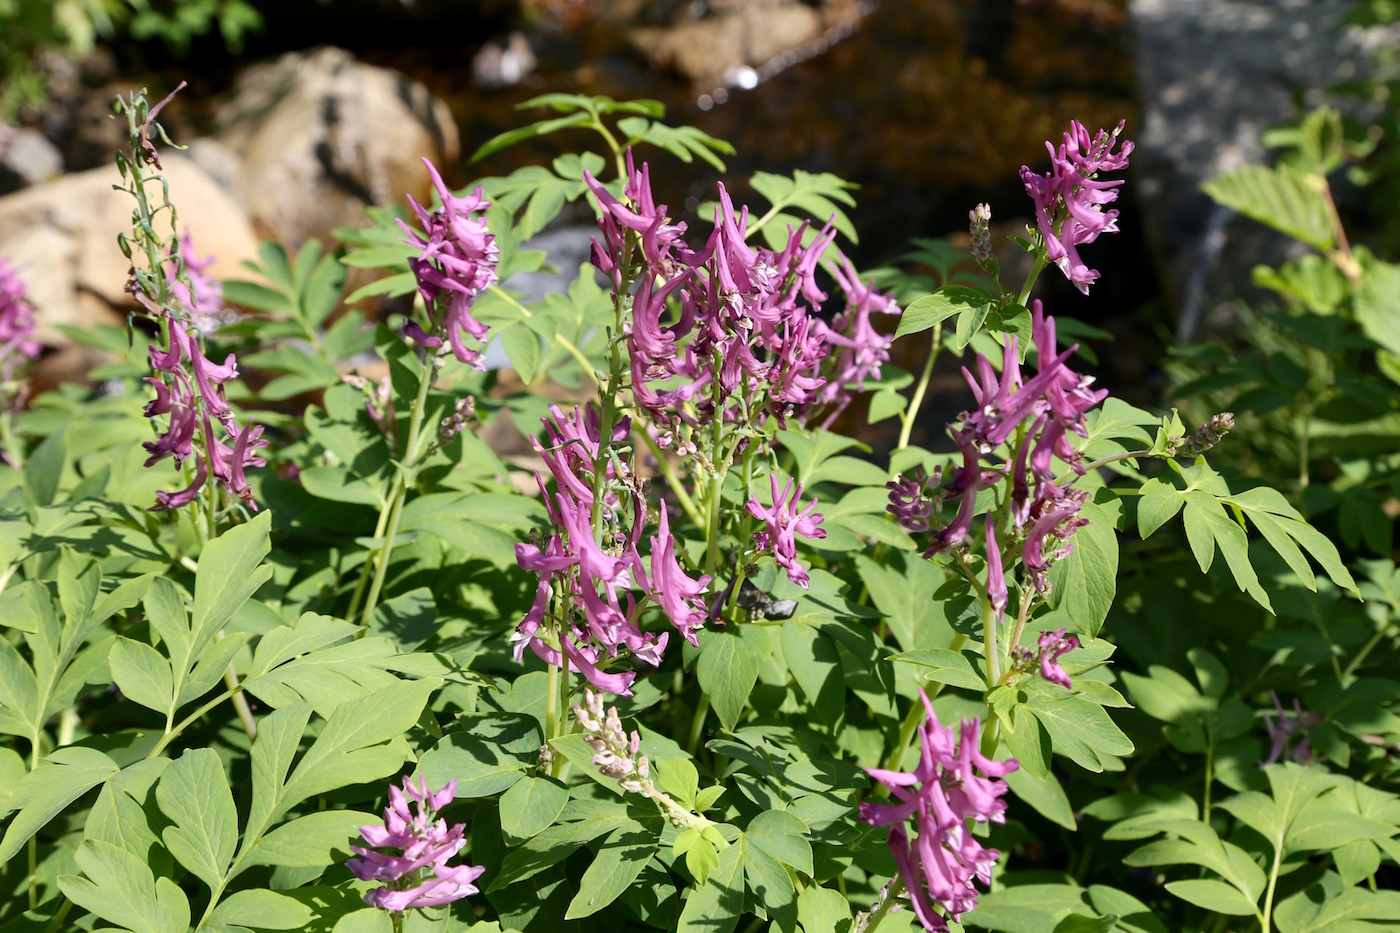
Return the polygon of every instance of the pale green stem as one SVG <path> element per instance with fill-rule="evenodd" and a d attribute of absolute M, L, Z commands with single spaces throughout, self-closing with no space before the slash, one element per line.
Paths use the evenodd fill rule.
<path fill-rule="evenodd" d="M 996 687 L 1000 680 L 1000 649 L 998 643 L 996 614 L 991 602 L 984 593 L 981 597 L 984 646 L 986 665 L 986 680 L 989 690 Z"/>
<path fill-rule="evenodd" d="M 1047 258 L 1043 248 L 1038 251 L 1032 268 L 1017 298 L 1017 304 L 1025 306 L 1036 280 L 1047 264 Z"/>
<path fill-rule="evenodd" d="M 871 933 L 898 903 L 898 895 L 904 890 L 904 884 L 902 876 L 896 874 L 891 880 L 886 891 L 886 895 L 879 907 L 871 914 L 869 919 L 862 929 L 862 933 Z"/>
<path fill-rule="evenodd" d="M 1271 933 L 1272 928 L 1271 921 L 1273 902 L 1282 859 L 1281 845 L 1276 845 L 1273 862 L 1270 870 L 1262 912 L 1259 916 L 1261 927 L 1261 933 Z"/>
<path fill-rule="evenodd" d="M 661 471 L 667 481 L 669 490 L 673 493 L 682 509 L 690 520 L 698 527 L 703 527 L 705 522 L 692 498 L 681 483 L 672 465 L 646 429 L 639 424 L 633 434 L 640 437 L 658 463 Z"/>
<path fill-rule="evenodd" d="M 706 718 L 711 702 L 708 693 L 702 692 L 692 722 L 687 743 L 687 751 L 693 755 L 698 747 L 699 741 L 703 731 Z"/>
<path fill-rule="evenodd" d="M 419 443 L 427 396 L 433 382 L 436 370 L 431 356 L 426 356 L 421 360 L 422 370 L 418 390 L 410 414 L 410 423 L 403 458 L 397 471 L 388 503 L 389 514 L 382 536 L 374 553 L 375 567 L 373 579 L 361 615 L 360 624 L 366 628 L 370 625 L 387 573 L 398 528 L 403 502 L 407 494 L 409 481 L 408 474 L 419 455 Z"/>
<path fill-rule="evenodd" d="M 941 347 L 942 322 L 934 326 L 931 347 L 908 407 L 902 418 L 901 432 L 896 450 L 901 450 L 907 447 L 930 381 L 934 366 Z"/>

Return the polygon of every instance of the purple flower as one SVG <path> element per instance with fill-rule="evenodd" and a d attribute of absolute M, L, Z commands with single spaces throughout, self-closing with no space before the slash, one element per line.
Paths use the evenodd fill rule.
<path fill-rule="evenodd" d="M 1134 144 L 1126 140 L 1116 154 L 1112 151 L 1125 124 L 1121 121 L 1112 132 L 1100 129 L 1092 138 L 1083 125 L 1075 120 L 1057 151 L 1048 140 L 1045 145 L 1051 156 L 1051 171 L 1043 176 L 1034 174 L 1027 166 L 1021 166 L 1021 176 L 1025 189 L 1034 202 L 1037 224 L 1047 248 L 1047 258 L 1058 266 L 1070 281 L 1084 294 L 1100 273 L 1087 267 L 1078 254 L 1077 247 L 1093 242 L 1102 233 L 1117 232 L 1117 210 L 1105 210 L 1105 206 L 1116 200 L 1121 179 L 1107 181 L 1096 178 L 1099 172 L 1116 171 L 1126 168 Z"/>
<path fill-rule="evenodd" d="M 898 315 L 901 311 L 894 298 L 877 291 L 871 283 L 862 282 L 850 260 L 841 254 L 839 267 L 833 269 L 833 274 L 847 299 L 846 309 L 834 319 L 831 326 L 825 330 L 825 339 L 837 350 L 834 354 L 835 366 L 823 390 L 823 401 L 836 402 L 842 409 L 851 397 L 846 385 L 853 383 L 862 391 L 866 379 L 879 379 L 883 363 L 888 361 L 892 338 L 876 330 L 871 319 L 873 313 Z"/>
<path fill-rule="evenodd" d="M 1262 714 L 1271 743 L 1269 756 L 1261 765 L 1273 764 L 1284 758 L 1305 766 L 1315 760 L 1305 730 L 1322 722 L 1322 717 L 1315 713 L 1304 710 L 1299 699 L 1294 697 L 1291 711 L 1285 711 L 1275 690 L 1269 690 L 1278 720 L 1266 713 Z M 1288 747 L 1291 741 L 1302 733 L 1302 738 L 1290 751 Z"/>
<path fill-rule="evenodd" d="M 490 207 L 480 188 L 464 198 L 453 195 L 432 163 L 423 158 L 443 206 L 431 213 L 410 196 L 410 204 L 426 232 L 426 236 L 401 221 L 399 225 L 406 235 L 402 242 L 420 250 L 420 255 L 409 260 L 409 265 L 417 280 L 420 293 L 430 310 L 439 294 L 445 292 L 449 295 L 448 306 L 441 321 L 441 327 L 456 359 L 482 370 L 481 350 L 467 345 L 463 333 L 480 342 L 486 339 L 488 328 L 471 315 L 471 308 L 479 293 L 497 281 L 498 246 L 480 213 Z"/>
<path fill-rule="evenodd" d="M 477 893 L 478 889 L 472 884 L 485 870 L 484 866 L 446 865 L 465 845 L 465 824 L 455 824 L 449 828 L 445 821 L 437 818 L 437 813 L 455 798 L 456 780 L 451 780 L 438 792 L 430 792 L 423 777 L 416 786 L 409 777 L 404 777 L 402 789 L 389 787 L 390 806 L 384 810 L 383 826 L 361 826 L 361 833 L 368 846 L 350 846 L 358 857 L 347 860 L 346 866 L 362 881 L 381 881 L 387 884 L 367 893 L 363 900 L 372 906 L 400 913 L 408 909 L 443 905 Z M 400 850 L 395 855 L 375 850 L 388 848 Z"/>
<path fill-rule="evenodd" d="M 888 789 L 897 802 L 886 804 L 867 802 L 860 805 L 860 819 L 874 826 L 891 826 L 889 844 L 912 901 L 914 912 L 927 931 L 947 931 L 946 920 L 933 910 L 936 903 L 954 920 L 976 906 L 978 894 L 974 881 L 990 884 L 991 870 L 1000 853 L 983 847 L 969 830 L 967 821 L 1005 823 L 1006 802 L 1000 799 L 1009 787 L 998 779 L 1019 768 L 1017 760 L 993 761 L 983 756 L 978 748 L 980 721 L 962 719 L 959 742 L 952 728 L 940 725 L 929 699 L 919 692 L 928 716 L 920 728 L 921 760 L 912 773 L 866 768 L 868 773 Z M 917 834 L 911 841 L 904 825 L 912 816 Z"/>
<path fill-rule="evenodd" d="M 222 298 L 222 287 L 218 280 L 205 271 L 216 261 L 214 256 L 197 259 L 190 235 L 187 230 L 180 238 L 178 251 L 180 275 L 173 255 L 165 268 L 165 274 L 172 294 L 179 305 L 187 312 L 198 331 L 208 333 L 217 328 L 224 306 Z"/>
<path fill-rule="evenodd" d="M 618 460 L 604 457 L 600 503 L 595 504 L 594 477 L 602 446 L 600 416 L 593 406 L 565 415 L 555 406 L 543 423 L 548 444 L 532 439 L 555 482 L 556 492 L 550 494 L 541 476 L 536 475 L 554 531 L 543 543 L 516 544 L 518 566 L 540 575 L 535 599 L 513 636 L 515 658 L 520 661 L 527 646 L 547 663 L 580 672 L 597 689 L 629 697 L 634 671 L 604 671 L 599 664 L 626 655 L 654 667 L 660 665 L 670 634 L 643 632 L 639 617 L 647 599 L 654 601 L 680 633 L 693 644 L 706 616 L 702 596 L 710 578 L 691 579 L 681 566 L 664 507 L 661 512 L 659 533 L 651 538 L 650 579 L 638 549 L 645 530 L 645 505 L 630 477 L 619 474 Z M 627 438 L 631 422 L 624 418 L 613 432 L 612 442 Z M 618 488 L 629 490 L 630 504 L 619 495 Z M 605 530 L 595 534 L 595 513 Z M 639 588 L 644 595 L 640 603 L 635 593 Z"/>
<path fill-rule="evenodd" d="M 815 498 L 802 512 L 797 511 L 803 486 L 790 479 L 780 493 L 776 474 L 770 474 L 771 491 L 773 503 L 772 507 L 764 507 L 753 497 L 745 504 L 750 514 L 764 522 L 764 528 L 753 536 L 755 549 L 761 553 L 772 553 L 778 565 L 784 569 L 792 582 L 804 588 L 809 587 L 809 575 L 797 560 L 796 545 L 796 534 L 809 538 L 826 538 L 826 531 L 819 526 L 824 516 L 814 511 L 818 503 Z"/>
<path fill-rule="evenodd" d="M 1067 652 L 1081 647 L 1077 636 L 1066 635 L 1066 629 L 1062 628 L 1052 632 L 1048 631 L 1042 633 L 1037 642 L 1039 649 L 1039 667 L 1042 676 L 1046 681 L 1060 685 L 1067 689 L 1072 689 L 1072 683 L 1069 676 L 1058 663 L 1061 656 Z"/>
<path fill-rule="evenodd" d="M 942 468 L 939 464 L 931 479 L 922 466 L 916 467 L 911 477 L 902 475 L 886 483 L 890 502 L 886 510 L 895 516 L 902 528 L 910 532 L 928 531 L 935 504 L 936 490 L 941 480 Z"/>
<path fill-rule="evenodd" d="M 6 259 L 0 256 L 0 381 L 9 382 L 14 376 L 17 357 L 36 359 L 41 351 L 41 344 L 33 338 L 35 327 L 33 312 L 24 283 Z"/>
<path fill-rule="evenodd" d="M 987 571 L 986 594 L 999 622 L 1003 619 L 1008 600 L 1008 592 L 1004 570 L 1002 554 L 995 535 L 993 515 L 989 512 L 986 517 L 986 557 Z"/>
<path fill-rule="evenodd" d="M 190 485 L 180 492 L 157 491 L 154 512 L 183 507 L 196 499 L 210 475 L 254 511 L 258 510 L 244 471 L 267 464 L 255 451 L 269 446 L 261 428 L 250 421 L 240 427 L 224 396 L 222 384 L 238 376 L 236 358 L 230 353 L 221 365 L 205 357 L 197 337 L 167 310 L 164 314 L 169 341 L 168 349 L 148 348 L 153 368 L 168 378 L 146 377 L 155 388 L 157 397 L 146 405 L 144 413 L 149 418 L 169 416 L 164 433 L 156 440 L 142 443 L 149 455 L 144 465 L 150 467 L 170 456 L 178 467 L 191 457 L 196 458 L 195 475 Z M 220 424 L 224 437 L 233 439 L 231 446 L 222 440 L 210 417 Z"/>

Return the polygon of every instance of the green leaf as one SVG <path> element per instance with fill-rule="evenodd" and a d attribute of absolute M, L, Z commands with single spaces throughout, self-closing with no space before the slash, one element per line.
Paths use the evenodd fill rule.
<path fill-rule="evenodd" d="M 149 645 L 118 636 L 112 646 L 109 657 L 112 678 L 125 697 L 147 708 L 165 713 L 171 708 L 174 690 L 171 669 L 166 658 Z"/>
<path fill-rule="evenodd" d="M 562 129 L 588 125 L 594 120 L 589 113 L 579 112 L 562 117 L 538 122 L 500 134 L 480 146 L 470 158 L 469 164 L 479 161 L 501 150 L 530 138 L 549 134 Z"/>
<path fill-rule="evenodd" d="M 367 634 L 387 637 L 401 652 L 411 652 L 433 635 L 436 629 L 437 612 L 431 588 L 419 587 L 377 605 Z"/>
<path fill-rule="evenodd" d="M 308 814 L 287 822 L 262 837 L 241 864 L 245 866 L 268 865 L 295 868 L 320 868 L 340 863 L 352 855 L 349 845 L 360 841 L 360 827 L 378 823 L 377 815 L 351 810 L 330 810 Z"/>
<path fill-rule="evenodd" d="M 115 775 L 120 769 L 108 756 L 96 750 L 83 747 L 67 747 L 55 751 L 35 769 L 21 779 L 11 795 L 9 807 L 19 807 L 0 842 L 0 866 L 9 861 L 33 835 L 87 791 Z"/>
<path fill-rule="evenodd" d="M 1097 635 L 1112 606 L 1116 592 L 1119 558 L 1119 548 L 1115 529 L 1121 512 L 1121 504 L 1110 492 L 1102 490 L 1081 508 L 1080 516 L 1089 520 L 1089 524 L 1078 528 L 1070 540 L 1073 550 L 1065 557 L 1055 562 L 1050 569 L 1051 588 L 1048 603 L 1052 609 L 1063 608 L 1079 632 L 1093 638 Z"/>
<path fill-rule="evenodd" d="M 622 827 L 640 829 L 642 824 L 631 818 L 621 802 L 595 807 L 595 801 L 576 800 L 565 812 L 566 822 L 558 823 L 545 829 L 509 853 L 502 863 L 499 871 L 487 890 L 496 891 L 520 883 L 568 857 L 582 845 Z M 569 819 L 570 816 L 582 816 L 577 819 Z"/>
<path fill-rule="evenodd" d="M 501 332 L 502 345 L 513 367 L 527 386 L 531 383 L 540 359 L 540 338 L 521 321 L 507 326 Z"/>
<path fill-rule="evenodd" d="M 727 933 L 734 930 L 742 912 L 743 896 L 741 846 L 731 845 L 720 853 L 718 864 L 703 885 L 690 893 L 683 907 L 676 933 Z"/>
<path fill-rule="evenodd" d="M 23 486 L 31 503 L 38 507 L 48 506 L 53 503 L 67 460 L 65 429 L 59 429 L 44 439 L 25 461 L 23 471 Z"/>
<path fill-rule="evenodd" d="M 909 334 L 921 333 L 954 316 L 980 309 L 983 317 L 994 301 L 994 296 L 983 290 L 960 285 L 948 285 L 931 294 L 918 299 L 911 303 L 902 314 L 895 335 L 896 339 Z"/>
<path fill-rule="evenodd" d="M 303 756 L 287 781 L 273 814 L 274 819 L 309 797 L 351 784 L 378 780 L 395 772 L 404 758 L 401 751 L 384 747 L 384 743 L 401 737 L 415 725 L 436 685 L 426 681 L 397 683 L 372 695 L 348 700 L 336 708 L 325 724 L 316 740 Z"/>
<path fill-rule="evenodd" d="M 699 833 L 692 839 L 684 852 L 687 869 L 697 885 L 704 885 L 718 864 L 718 852 L 709 842 L 700 838 Z"/>
<path fill-rule="evenodd" d="M 1053 933 L 1107 933 L 1111 930 L 1115 929 L 1118 919 L 1116 915 L 1109 915 L 1101 917 L 1092 917 L 1076 913 L 1072 913 L 1059 921 L 1054 928 Z"/>
<path fill-rule="evenodd" d="M 59 887 L 70 900 L 94 914 L 137 933 L 187 933 L 190 921 L 189 903 L 181 889 L 168 878 L 156 878 L 144 861 L 122 848 L 104 842 L 84 841 L 75 854 L 75 860 L 85 876 L 63 875 L 58 880 Z"/>
<path fill-rule="evenodd" d="M 819 717 L 828 724 L 834 726 L 839 722 L 844 712 L 845 680 L 838 649 L 831 638 L 823 634 L 818 627 L 789 621 L 781 627 L 781 643 L 784 660 L 794 679 Z"/>
<path fill-rule="evenodd" d="M 502 830 L 509 844 L 518 844 L 534 836 L 555 822 L 568 802 L 569 794 L 567 788 L 557 780 L 542 776 L 525 776 L 510 786 L 500 798 L 499 805 Z"/>
<path fill-rule="evenodd" d="M 696 665 L 697 676 L 702 689 L 710 696 L 712 706 L 725 729 L 732 730 L 748 704 L 748 699 L 757 678 L 760 662 L 759 654 L 748 639 L 731 630 L 705 629 L 700 636 L 700 653 Z"/>
<path fill-rule="evenodd" d="M 166 768 L 156 788 L 156 798 L 161 810 L 174 823 L 163 831 L 162 838 L 168 850 L 180 863 L 213 890 L 219 890 L 232 859 L 238 838 L 238 820 L 230 788 L 218 755 L 213 749 L 187 750 Z"/>
<path fill-rule="evenodd" d="M 589 916 L 611 904 L 630 887 L 657 849 L 659 840 L 656 832 L 624 825 L 611 832 L 580 881 L 578 891 L 569 906 L 565 919 L 570 920 Z"/>
<path fill-rule="evenodd" d="M 1138 505 L 1138 525 L 1141 538 L 1145 539 L 1176 515 L 1186 503 L 1180 491 L 1169 483 L 1154 477 L 1143 484 Z"/>
<path fill-rule="evenodd" d="M 1122 767 L 1116 758 L 1133 753 L 1134 745 L 1113 722 L 1104 708 L 1084 698 L 1075 696 L 1051 699 L 1043 696 L 1032 696 L 1024 708 L 1033 712 L 1050 735 L 1054 751 L 1068 757 L 1090 772 L 1101 772 L 1106 766 L 1111 770 L 1118 770 Z"/>
<path fill-rule="evenodd" d="M 923 649 L 894 655 L 891 660 L 915 665 L 923 669 L 919 672 L 927 679 L 936 682 L 981 692 L 986 686 L 986 678 L 975 670 L 971 661 L 962 653 L 946 649 Z"/>
<path fill-rule="evenodd" d="M 1048 772 L 1042 780 L 1023 768 L 1012 772 L 1004 777 L 1012 793 L 1028 804 L 1040 814 L 1058 825 L 1073 831 L 1077 829 L 1074 811 L 1062 786 L 1053 772 Z"/>
<path fill-rule="evenodd" d="M 1204 908 L 1215 913 L 1231 916 L 1250 916 L 1256 913 L 1256 904 L 1234 887 L 1221 881 L 1210 879 L 1195 879 L 1169 882 L 1164 885 L 1169 892 L 1191 904 Z"/>
<path fill-rule="evenodd" d="M 1335 232 L 1329 208 L 1321 190 L 1321 182 L 1285 165 L 1273 169 L 1259 165 L 1247 165 L 1237 170 L 1218 177 L 1203 185 L 1202 189 L 1217 202 L 1276 230 L 1325 252 L 1335 246 Z"/>
<path fill-rule="evenodd" d="M 1243 528 L 1226 516 L 1217 499 L 1207 491 L 1199 490 L 1187 491 L 1184 524 L 1189 544 L 1203 572 L 1210 570 L 1217 544 L 1224 556 L 1238 586 L 1272 614 L 1273 610 L 1267 593 L 1263 589 L 1249 560 L 1247 538 Z"/>
<path fill-rule="evenodd" d="M 309 929 L 316 916 L 310 908 L 300 901 L 286 894 L 264 889 L 251 889 L 237 892 L 220 901 L 203 928 L 232 933 L 246 928 L 276 930 Z"/>
<path fill-rule="evenodd" d="M 207 544 L 200 555 L 195 591 L 192 629 L 195 641 L 194 654 L 202 652 L 204 645 L 272 575 L 272 567 L 260 565 L 270 550 L 271 511 L 263 511 L 247 523 L 234 527 Z"/>
<path fill-rule="evenodd" d="M 853 919 L 849 903 L 839 892 L 812 885 L 804 889 L 798 898 L 798 920 L 806 933 L 849 933 Z"/>
<path fill-rule="evenodd" d="M 446 736 L 420 758 L 418 773 L 424 776 L 432 787 L 437 787 L 454 777 L 458 782 L 457 796 L 462 797 L 490 796 L 509 788 L 524 777 L 526 762 L 521 755 L 536 756 L 543 741 L 537 720 L 532 715 L 513 713 L 496 713 L 464 717 L 458 722 L 464 729 Z"/>

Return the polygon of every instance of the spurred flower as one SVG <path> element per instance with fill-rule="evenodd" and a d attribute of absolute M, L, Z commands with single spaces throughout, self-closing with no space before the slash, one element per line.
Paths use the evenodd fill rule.
<path fill-rule="evenodd" d="M 770 474 L 771 491 L 773 506 L 763 507 L 754 497 L 745 504 L 750 514 L 764 522 L 764 528 L 754 535 L 754 547 L 760 553 L 771 553 L 780 567 L 784 569 L 791 581 L 806 589 L 809 585 L 809 574 L 797 560 L 796 535 L 812 538 L 826 538 L 826 531 L 819 527 L 823 519 L 822 514 L 814 511 L 818 503 L 815 498 L 803 511 L 798 511 L 802 485 L 790 479 L 780 493 L 776 475 Z"/>
<path fill-rule="evenodd" d="M 486 870 L 480 866 L 446 864 L 465 846 L 465 824 L 450 826 L 436 815 L 455 798 L 456 780 L 450 780 L 441 790 L 432 793 L 421 776 L 417 785 L 405 776 L 402 789 L 389 787 L 390 804 L 384 811 L 383 826 L 361 826 L 361 834 L 367 846 L 351 845 L 357 857 L 347 860 L 346 865 L 359 880 L 387 882 L 384 886 L 369 891 L 363 899 L 372 906 L 395 912 L 446 904 L 479 892 L 472 883 Z M 379 849 L 397 849 L 397 853 L 384 853 Z"/>
<path fill-rule="evenodd" d="M 947 931 L 947 921 L 933 909 L 936 903 L 953 921 L 976 906 L 978 894 L 974 881 L 990 884 L 991 870 L 1000 853 L 982 846 L 969 830 L 968 821 L 1004 823 L 1006 783 L 998 779 L 1018 768 L 1017 760 L 994 761 L 983 756 L 978 747 L 980 724 L 977 719 L 962 720 L 960 742 L 951 727 L 942 727 L 926 695 L 920 692 L 927 716 L 919 731 L 921 742 L 920 762 L 912 773 L 866 768 L 870 776 L 885 786 L 897 802 L 887 804 L 867 802 L 860 805 L 860 818 L 871 825 L 892 827 L 888 842 L 908 891 L 916 915 L 927 931 Z M 913 817 L 916 834 L 911 840 L 904 824 Z"/>
<path fill-rule="evenodd" d="M 224 306 L 221 283 L 207 272 L 217 257 L 210 256 L 200 259 L 196 255 L 189 230 L 180 237 L 178 252 L 182 275 L 177 272 L 173 255 L 165 267 L 165 273 L 173 297 L 201 333 L 209 333 L 217 329 Z"/>
<path fill-rule="evenodd" d="M 1039 666 L 1042 677 L 1049 682 L 1055 683 L 1067 689 L 1072 689 L 1072 684 L 1070 677 L 1059 664 L 1059 658 L 1067 652 L 1081 647 L 1077 636 L 1066 635 L 1066 629 L 1062 628 L 1057 630 L 1043 632 L 1038 640 L 1039 656 Z"/>
<path fill-rule="evenodd" d="M 484 200 L 481 187 L 463 198 L 453 195 L 431 162 L 423 158 L 443 206 L 430 212 L 410 196 L 409 201 L 426 233 L 421 233 L 401 221 L 399 225 L 406 235 L 402 242 L 422 251 L 408 262 L 417 281 L 420 293 L 430 310 L 439 294 L 447 292 L 449 304 L 439 324 L 456 358 L 478 369 L 483 368 L 480 348 L 468 345 L 463 334 L 477 341 L 485 341 L 488 328 L 472 316 L 471 309 L 479 293 L 496 282 L 499 249 L 481 214 L 491 205 Z"/>
<path fill-rule="evenodd" d="M 1113 149 L 1124 126 L 1122 120 L 1112 132 L 1102 129 L 1092 136 L 1081 123 L 1074 121 L 1057 150 L 1049 141 L 1045 144 L 1051 158 L 1051 172 L 1038 176 L 1026 166 L 1021 166 L 1021 176 L 1025 189 L 1034 202 L 1037 225 L 1047 248 L 1047 256 L 1082 293 L 1087 294 L 1089 286 L 1100 274 L 1086 265 L 1078 254 L 1078 247 L 1092 242 L 1102 233 L 1117 232 L 1118 210 L 1106 210 L 1105 206 L 1115 201 L 1122 179 L 1102 180 L 1097 173 L 1125 169 L 1134 144 L 1126 140 L 1116 154 Z"/>

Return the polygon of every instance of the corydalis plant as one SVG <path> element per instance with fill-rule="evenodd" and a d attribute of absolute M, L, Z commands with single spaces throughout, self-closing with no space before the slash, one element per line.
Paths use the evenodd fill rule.
<path fill-rule="evenodd" d="M 1070 282 L 1085 294 L 1101 273 L 1088 267 L 1078 254 L 1078 247 L 1092 243 L 1100 234 L 1118 232 L 1116 209 L 1105 208 L 1116 200 L 1123 179 L 1106 180 L 1099 177 L 1099 173 L 1124 170 L 1135 144 L 1125 140 L 1117 152 L 1113 151 L 1125 124 L 1122 120 L 1113 131 L 1100 130 L 1093 135 L 1079 121 L 1074 121 L 1058 149 L 1047 141 L 1046 146 L 1051 158 L 1051 171 L 1039 176 L 1023 165 L 1020 177 L 1035 206 L 1037 231 L 1046 251 L 1045 258 L 1059 268 Z"/>
<path fill-rule="evenodd" d="M 405 776 L 401 788 L 389 786 L 390 805 L 384 809 L 383 826 L 369 825 L 360 828 L 366 846 L 353 845 L 349 848 L 357 855 L 345 864 L 359 880 L 385 883 L 365 893 L 364 901 L 371 906 L 398 913 L 411 909 L 440 906 L 479 893 L 473 882 L 485 872 L 484 866 L 446 864 L 466 845 L 465 824 L 450 825 L 437 814 L 455 798 L 457 783 L 455 779 L 436 792 L 430 791 L 423 777 L 416 784 Z M 381 849 L 399 850 L 388 854 Z"/>
<path fill-rule="evenodd" d="M 546 443 L 531 438 L 555 482 L 553 494 L 537 473 L 537 480 L 554 530 L 542 544 L 522 543 L 515 545 L 520 568 L 540 574 L 535 601 L 514 635 L 517 661 L 527 645 L 548 664 L 581 673 L 597 690 L 628 696 L 635 671 L 604 671 L 606 662 L 628 655 L 655 668 L 660 664 L 669 636 L 643 631 L 640 618 L 649 601 L 659 606 L 676 630 L 693 645 L 706 616 L 701 596 L 710 578 L 692 579 L 680 564 L 664 503 L 659 505 L 657 533 L 649 538 L 650 559 L 645 563 L 640 552 L 647 525 L 647 506 L 643 489 L 633 471 L 603 443 L 599 411 L 591 406 L 566 415 L 555 407 L 544 421 Z M 625 417 L 613 428 L 611 440 L 618 444 L 628 437 L 631 425 Z"/>
<path fill-rule="evenodd" d="M 962 720 L 960 739 L 952 727 L 942 727 L 927 695 L 919 691 L 926 717 L 918 729 L 921 742 L 919 763 L 912 772 L 867 768 L 867 772 L 897 800 L 892 804 L 869 802 L 860 805 L 860 818 L 873 826 L 890 826 L 889 846 L 916 916 L 927 931 L 947 931 L 946 917 L 955 921 L 978 904 L 977 882 L 991 884 L 991 870 L 1001 853 L 983 846 L 973 834 L 968 822 L 1005 823 L 1007 783 L 998 779 L 1019 768 L 1016 759 L 997 762 L 986 758 L 979 750 L 980 721 Z M 890 890 L 880 909 L 886 911 L 895 903 L 898 890 Z M 912 818 L 915 832 L 912 839 L 905 825 Z M 878 920 L 872 915 L 870 927 Z"/>
<path fill-rule="evenodd" d="M 19 379 L 21 367 L 38 357 L 42 346 L 34 339 L 35 321 L 25 285 L 7 259 L 0 257 L 0 460 L 15 468 L 21 464 L 22 453 L 17 445 L 12 445 L 12 432 L 9 422 L 23 409 L 28 395 L 28 386 Z"/>
<path fill-rule="evenodd" d="M 144 269 L 132 264 L 126 290 L 161 330 L 163 347 L 153 345 L 148 353 L 156 375 L 147 379 L 157 394 L 144 410 L 162 432 L 157 440 L 143 444 L 150 455 L 145 464 L 148 468 L 169 457 L 187 471 L 188 486 L 177 492 L 158 491 L 151 512 L 178 509 L 200 501 L 201 494 L 209 490 L 204 519 L 195 523 L 201 534 L 212 538 L 221 508 L 208 481 L 211 476 L 238 502 L 257 511 L 245 471 L 267 463 L 256 451 L 269 445 L 251 419 L 240 427 L 221 386 L 238 375 L 236 358 L 231 353 L 219 364 L 205 356 L 202 334 L 218 316 L 221 306 L 217 284 L 203 272 L 212 259 L 194 261 L 188 231 L 183 238 L 175 236 L 176 210 L 170 200 L 153 134 L 170 143 L 155 119 L 159 112 L 184 85 L 150 108 L 142 92 L 125 101 L 118 97 L 114 108 L 128 118 L 131 158 L 118 154 L 117 165 L 136 204 L 132 236 L 119 235 L 118 243 L 129 260 L 138 249 L 148 262 Z M 156 216 L 168 212 L 171 234 L 163 238 L 156 234 Z M 154 205 L 146 187 L 158 182 L 162 201 Z"/>

